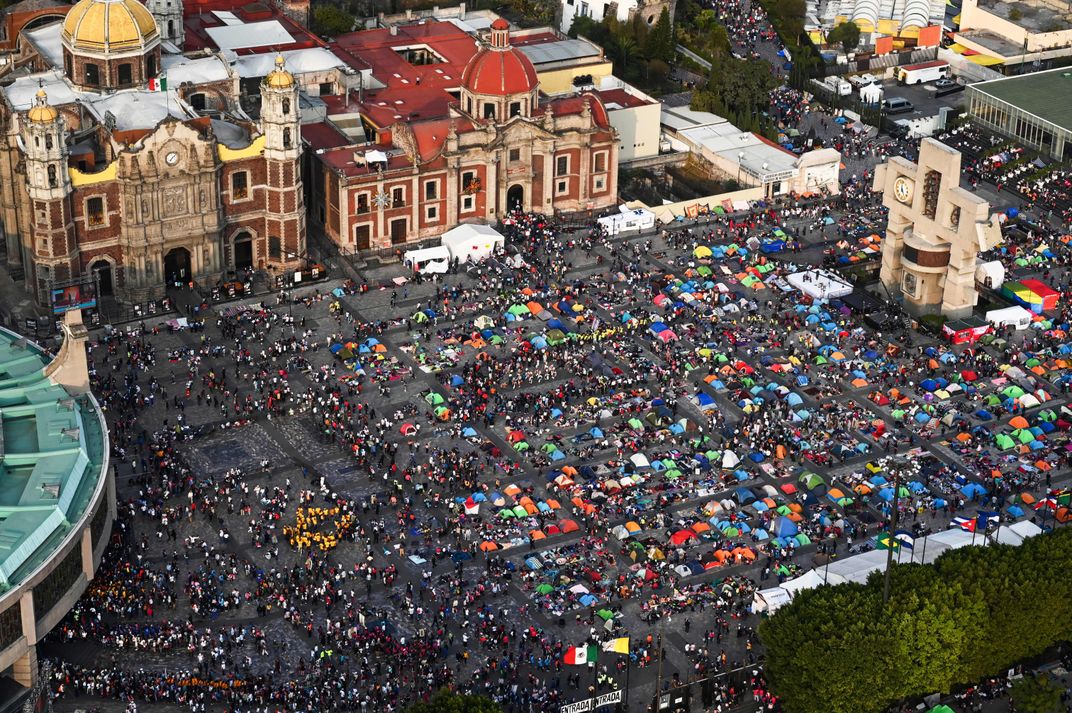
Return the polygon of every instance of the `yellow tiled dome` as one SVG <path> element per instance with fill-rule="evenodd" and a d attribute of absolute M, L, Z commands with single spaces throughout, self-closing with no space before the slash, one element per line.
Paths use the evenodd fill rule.
<path fill-rule="evenodd" d="M 47 102 L 47 94 L 43 88 L 37 93 L 35 104 L 29 111 L 27 115 L 29 121 L 35 123 L 50 123 L 56 120 L 58 116 L 58 111 Z"/>
<path fill-rule="evenodd" d="M 285 61 L 281 53 L 276 57 L 275 64 L 276 68 L 266 76 L 264 80 L 268 87 L 277 88 L 288 88 L 293 86 L 295 81 L 293 75 L 285 69 Z"/>
<path fill-rule="evenodd" d="M 68 13 L 63 25 L 62 38 L 71 49 L 92 52 L 120 52 L 145 48 L 155 39 L 159 39 L 159 31 L 155 19 L 146 7 L 137 0 L 80 0 Z"/>

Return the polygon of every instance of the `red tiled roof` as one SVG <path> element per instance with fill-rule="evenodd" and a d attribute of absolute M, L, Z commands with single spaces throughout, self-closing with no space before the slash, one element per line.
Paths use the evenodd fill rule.
<path fill-rule="evenodd" d="M 537 73 L 530 59 L 517 48 L 509 47 L 503 48 L 484 48 L 467 64 L 463 76 L 463 83 L 472 93 L 503 96 L 530 92 L 538 83 Z"/>
<path fill-rule="evenodd" d="M 219 48 L 205 30 L 226 25 L 213 14 L 214 11 L 229 11 L 245 23 L 251 23 L 272 20 L 278 21 L 295 41 L 284 45 L 271 45 L 272 51 L 283 51 L 323 46 L 324 42 L 306 28 L 289 18 L 274 5 L 266 0 L 262 2 L 246 0 L 185 0 L 183 4 L 183 21 L 185 30 L 184 51 L 192 51 L 206 49 L 214 50 Z M 255 54 L 261 52 L 263 48 L 242 48 L 234 51 L 241 55 Z"/>
<path fill-rule="evenodd" d="M 610 124 L 606 109 L 599 97 L 591 93 L 586 93 L 580 95 L 556 98 L 548 100 L 553 113 L 560 116 L 578 114 L 582 113 L 585 98 L 588 99 L 596 127 L 609 128 Z M 539 107 L 539 112 L 543 113 L 545 104 Z"/>
<path fill-rule="evenodd" d="M 596 92 L 605 105 L 613 103 L 625 108 L 630 108 L 648 105 L 648 104 L 653 103 L 631 94 L 623 89 L 618 88 L 609 90 L 601 90 Z"/>
<path fill-rule="evenodd" d="M 334 148 L 346 145 L 350 143 L 349 139 L 328 122 L 319 122 L 311 124 L 305 124 L 300 127 L 302 137 L 310 146 L 314 150 Z"/>

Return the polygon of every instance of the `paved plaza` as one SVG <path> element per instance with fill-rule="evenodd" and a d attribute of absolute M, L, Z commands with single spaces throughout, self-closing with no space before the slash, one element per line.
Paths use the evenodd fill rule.
<path fill-rule="evenodd" d="M 705 710 L 751 709 L 762 681 L 753 592 L 872 546 L 890 510 L 891 456 L 910 456 L 898 500 L 902 526 L 919 535 L 988 509 L 1052 525 L 1052 511 L 1010 504 L 1041 497 L 1068 478 L 1063 430 L 1050 429 L 1038 448 L 999 450 L 992 439 L 1020 411 L 1035 425 L 1063 411 L 1067 367 L 1049 355 L 1031 372 L 1019 333 L 990 346 L 953 347 L 915 329 L 880 334 L 847 305 L 809 303 L 783 282 L 798 261 L 819 263 L 838 239 L 838 221 L 864 219 L 874 197 L 851 191 L 849 201 L 678 225 L 657 234 L 614 238 L 557 230 L 537 217 L 518 216 L 507 249 L 528 263 L 516 271 L 499 263 L 422 282 L 406 281 L 398 264 L 367 270 L 362 284 L 338 279 L 276 295 L 209 307 L 202 328 L 175 329 L 169 318 L 94 333 L 90 353 L 96 388 L 112 424 L 120 508 L 115 544 L 90 592 L 42 648 L 64 686 L 56 710 L 124 709 L 131 696 L 139 710 L 395 710 L 445 684 L 494 697 L 508 710 L 542 711 L 628 686 L 628 710 L 646 711 L 656 687 L 709 678 Z M 800 239 L 799 250 L 769 256 L 752 249 L 699 259 L 696 247 L 740 245 L 781 225 Z M 1026 367 L 1015 381 L 1046 398 L 1041 408 L 1002 410 L 1008 363 Z M 596 668 L 562 663 L 567 647 L 602 644 L 628 636 L 630 655 L 601 652 Z M 1061 340 L 1031 330 L 1031 355 L 1047 355 Z"/>

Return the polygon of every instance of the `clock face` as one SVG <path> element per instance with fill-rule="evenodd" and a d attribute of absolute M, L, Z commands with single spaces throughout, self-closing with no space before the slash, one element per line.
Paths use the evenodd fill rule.
<path fill-rule="evenodd" d="M 894 197 L 900 202 L 906 204 L 912 200 L 914 186 L 912 181 L 904 177 L 899 177 L 894 184 Z"/>
<path fill-rule="evenodd" d="M 166 154 L 165 159 L 166 162 L 169 166 L 173 166 L 177 164 L 179 160 L 179 154 L 176 152 L 170 152 Z"/>

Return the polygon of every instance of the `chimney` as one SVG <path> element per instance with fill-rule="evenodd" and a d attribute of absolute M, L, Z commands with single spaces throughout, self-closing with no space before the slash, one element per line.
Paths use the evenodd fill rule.
<path fill-rule="evenodd" d="M 397 26 L 392 24 L 389 29 L 389 32 L 391 36 L 397 36 Z"/>
<path fill-rule="evenodd" d="M 467 3 L 463 2 L 459 4 L 459 11 L 461 19 L 464 19 L 466 15 L 466 4 Z"/>

